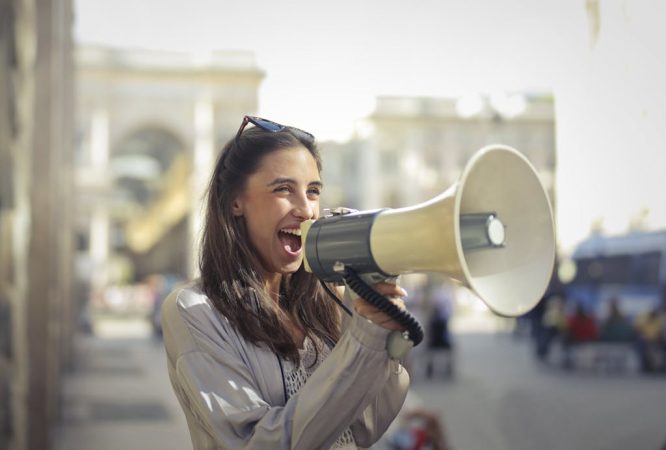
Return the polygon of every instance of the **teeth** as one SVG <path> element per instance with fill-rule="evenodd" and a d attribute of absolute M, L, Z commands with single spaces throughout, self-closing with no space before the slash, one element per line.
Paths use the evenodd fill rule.
<path fill-rule="evenodd" d="M 299 237 L 301 236 L 301 232 L 300 228 L 292 229 L 285 229 L 287 228 L 279 230 L 281 231 L 281 232 L 294 235 Z"/>

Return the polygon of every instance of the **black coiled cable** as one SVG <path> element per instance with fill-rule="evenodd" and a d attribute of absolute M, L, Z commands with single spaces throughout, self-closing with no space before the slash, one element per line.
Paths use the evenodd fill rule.
<path fill-rule="evenodd" d="M 423 328 L 416 318 L 407 311 L 400 308 L 394 304 L 387 298 L 377 292 L 361 279 L 355 271 L 349 267 L 345 267 L 344 278 L 345 282 L 355 293 L 405 327 L 409 335 L 409 339 L 413 342 L 414 346 L 418 345 L 423 339 L 424 335 Z"/>

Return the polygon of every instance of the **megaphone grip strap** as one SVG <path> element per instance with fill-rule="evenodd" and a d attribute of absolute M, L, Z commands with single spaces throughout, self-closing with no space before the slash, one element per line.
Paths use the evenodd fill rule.
<path fill-rule="evenodd" d="M 423 339 L 424 335 L 423 328 L 416 318 L 407 311 L 400 308 L 393 303 L 387 298 L 377 292 L 364 282 L 352 268 L 346 266 L 344 274 L 344 279 L 348 286 L 358 295 L 378 309 L 383 312 L 406 328 L 409 335 L 409 339 L 413 342 L 414 346 L 418 345 Z"/>

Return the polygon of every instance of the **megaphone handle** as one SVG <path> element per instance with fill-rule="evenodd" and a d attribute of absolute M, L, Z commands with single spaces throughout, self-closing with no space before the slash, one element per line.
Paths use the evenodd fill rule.
<path fill-rule="evenodd" d="M 378 309 L 388 315 L 406 328 L 408 334 L 408 338 L 414 346 L 418 345 L 423 339 L 424 333 L 421 325 L 409 311 L 401 309 L 388 299 L 371 288 L 353 269 L 346 267 L 344 274 L 344 280 L 348 287 L 358 295 Z M 401 332 L 398 337 L 394 336 L 389 338 L 388 346 L 389 350 L 393 347 L 402 347 L 399 340 L 403 340 Z M 372 281 L 378 281 L 375 274 L 370 276 Z M 383 280 L 396 282 L 395 278 L 384 279 Z M 403 353 L 407 350 L 401 350 L 397 353 Z"/>

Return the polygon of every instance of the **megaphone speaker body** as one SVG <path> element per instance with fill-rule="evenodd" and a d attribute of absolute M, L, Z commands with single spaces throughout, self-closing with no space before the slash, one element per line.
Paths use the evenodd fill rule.
<path fill-rule="evenodd" d="M 468 287 L 496 313 L 505 316 L 519 316 L 533 308 L 542 296 L 550 280 L 555 258 L 555 238 L 551 206 L 546 193 L 533 167 L 523 155 L 511 147 L 494 145 L 482 149 L 471 158 L 457 183 L 433 199 L 411 207 L 355 213 L 337 220 L 338 225 L 326 226 L 327 217 L 303 227 L 306 269 L 318 274 L 335 272 L 334 264 L 352 265 L 359 272 L 376 272 L 392 275 L 434 272 L 444 274 Z M 501 237 L 501 245 L 470 246 L 465 239 L 466 219 L 477 216 L 498 217 L 495 227 Z M 497 224 L 503 225 L 498 231 Z"/>

